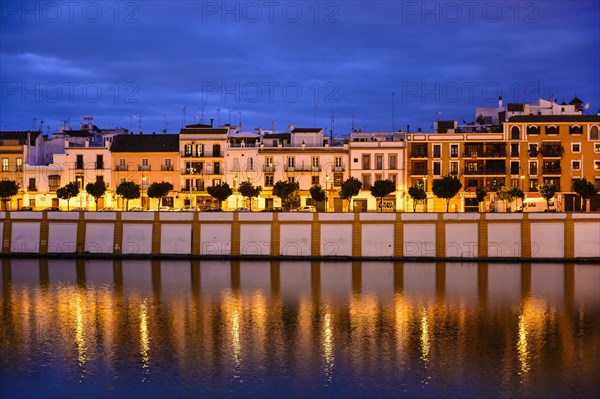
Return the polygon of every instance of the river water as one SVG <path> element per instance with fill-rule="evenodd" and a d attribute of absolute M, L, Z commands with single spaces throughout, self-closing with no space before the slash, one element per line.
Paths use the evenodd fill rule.
<path fill-rule="evenodd" d="M 193 261 L 99 261 L 3 259 L 0 292 L 0 398 L 72 398 L 189 397 L 274 398 L 315 397 L 360 398 L 461 397 L 470 398 L 495 397 L 553 398 L 596 397 L 600 396 L 600 266 L 564 264 L 251 262 Z"/>

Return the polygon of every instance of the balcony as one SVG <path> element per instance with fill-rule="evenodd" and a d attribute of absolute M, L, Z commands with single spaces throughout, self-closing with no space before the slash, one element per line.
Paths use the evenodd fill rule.
<path fill-rule="evenodd" d="M 294 166 L 287 166 L 283 169 L 287 172 L 318 172 L 322 169 L 321 168 L 320 166 L 316 167 L 310 166 L 312 165 L 298 165 Z"/>
<path fill-rule="evenodd" d="M 96 162 L 95 165 L 95 169 L 103 169 L 104 167 L 104 163 L 102 162 Z"/>
<path fill-rule="evenodd" d="M 502 158 L 506 157 L 507 151 L 502 149 L 496 150 L 485 150 L 487 151 L 481 150 L 466 150 L 463 155 L 464 157 L 469 158 L 479 158 L 477 157 L 484 158 Z"/>
<path fill-rule="evenodd" d="M 416 150 L 411 153 L 411 157 L 414 158 L 426 158 L 428 157 L 428 153 L 425 149 L 425 151 L 422 150 L 418 151 Z"/>
<path fill-rule="evenodd" d="M 150 171 L 151 169 L 151 165 L 138 165 L 138 171 Z"/>
<path fill-rule="evenodd" d="M 84 169 L 84 164 L 82 163 L 77 162 L 75 165 L 75 169 L 81 170 Z"/>
<path fill-rule="evenodd" d="M 126 171 L 128 170 L 128 166 L 126 165 L 116 164 L 115 167 L 115 171 Z"/>
<path fill-rule="evenodd" d="M 173 165 L 161 165 L 161 171 L 172 171 L 174 170 Z"/>
<path fill-rule="evenodd" d="M 222 158 L 225 154 L 222 152 L 215 153 L 211 152 L 197 153 L 193 153 L 181 152 L 181 157 L 186 158 Z"/>
<path fill-rule="evenodd" d="M 561 158 L 564 152 L 564 147 L 560 146 L 543 146 L 540 152 L 544 158 Z"/>
<path fill-rule="evenodd" d="M 334 172 L 343 172 L 345 170 L 343 165 L 338 165 L 340 166 L 334 166 L 333 169 Z M 396 169 L 394 168 L 389 168 L 392 169 Z"/>
<path fill-rule="evenodd" d="M 538 173 L 538 169 L 536 168 L 530 168 L 529 171 L 529 175 L 537 175 Z"/>
<path fill-rule="evenodd" d="M 561 173 L 561 167 L 558 165 L 546 165 L 542 167 L 542 174 L 545 175 L 560 175 Z"/>
<path fill-rule="evenodd" d="M 34 185 L 29 185 L 27 188 L 28 191 L 36 192 L 37 190 L 36 186 Z"/>
<path fill-rule="evenodd" d="M 203 169 L 201 168 L 190 168 L 184 168 L 186 169 L 181 169 L 181 172 L 179 172 L 183 175 L 189 175 L 190 173 L 190 171 L 192 175 L 199 175 L 203 174 Z"/>
<path fill-rule="evenodd" d="M 428 172 L 427 169 L 423 168 L 418 168 L 414 169 L 411 175 L 414 176 L 427 176 Z"/>
<path fill-rule="evenodd" d="M 275 172 L 275 166 L 273 165 L 263 165 L 263 172 L 271 172 L 269 173 Z"/>

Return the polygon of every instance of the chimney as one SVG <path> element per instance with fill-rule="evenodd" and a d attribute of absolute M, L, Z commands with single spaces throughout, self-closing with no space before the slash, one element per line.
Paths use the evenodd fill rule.
<path fill-rule="evenodd" d="M 210 123 L 211 129 L 213 127 L 214 119 L 215 118 L 210 118 Z"/>
<path fill-rule="evenodd" d="M 88 148 L 89 146 L 89 139 L 86 139 L 85 142 L 85 148 Z"/>
<path fill-rule="evenodd" d="M 295 128 L 295 124 L 290 124 L 289 126 L 289 130 L 290 132 L 294 130 Z"/>
<path fill-rule="evenodd" d="M 502 96 L 499 96 L 498 101 L 498 108 L 502 108 L 503 106 L 503 101 Z"/>
<path fill-rule="evenodd" d="M 84 123 L 80 122 L 80 130 L 83 130 L 83 124 Z"/>

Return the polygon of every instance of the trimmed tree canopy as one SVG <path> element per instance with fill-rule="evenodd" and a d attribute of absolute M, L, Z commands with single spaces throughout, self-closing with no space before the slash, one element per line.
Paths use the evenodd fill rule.
<path fill-rule="evenodd" d="M 446 199 L 446 212 L 448 212 L 450 200 L 459 192 L 462 187 L 462 184 L 459 179 L 453 176 L 447 175 L 433 181 L 432 190 L 436 197 Z"/>
<path fill-rule="evenodd" d="M 240 184 L 238 190 L 241 195 L 249 199 L 259 196 L 262 190 L 262 186 L 253 186 L 251 182 L 249 181 L 245 181 L 241 183 Z M 252 201 L 250 201 L 250 210 L 252 210 Z"/>
<path fill-rule="evenodd" d="M 140 191 L 140 187 L 138 184 L 131 182 L 123 182 L 118 185 L 116 190 L 116 194 L 121 196 L 126 199 L 126 210 L 128 210 L 128 206 L 129 200 L 134 199 L 140 198 L 141 194 Z"/>
<path fill-rule="evenodd" d="M 94 183 L 88 183 L 86 186 L 86 192 L 93 197 L 94 197 L 96 210 L 98 209 L 98 199 L 104 195 L 107 189 L 105 184 L 104 181 L 97 181 Z"/>
<path fill-rule="evenodd" d="M 549 212 L 550 201 L 558 190 L 558 187 L 552 184 L 543 184 L 538 186 L 538 192 L 540 193 L 541 197 L 545 199 L 547 203 L 547 209 Z"/>
<path fill-rule="evenodd" d="M 349 206 L 349 210 L 351 205 L 351 197 L 358 195 L 362 187 L 362 182 L 354 177 L 350 177 L 342 183 L 341 188 L 339 192 L 340 198 L 344 199 L 349 201 L 350 205 Z"/>
<path fill-rule="evenodd" d="M 574 180 L 573 185 L 573 191 L 579 195 L 583 201 L 582 211 L 585 212 L 587 206 L 586 204 L 589 199 L 598 193 L 598 191 L 593 183 L 589 181 L 585 178 L 581 179 Z"/>
<path fill-rule="evenodd" d="M 312 199 L 315 201 L 320 202 L 324 201 L 326 198 L 326 194 L 322 187 L 319 185 L 315 185 L 311 187 L 310 187 L 309 191 Z"/>
<path fill-rule="evenodd" d="M 11 197 L 16 195 L 18 192 L 18 186 L 15 180 L 2 180 L 0 183 L 0 197 L 4 203 L 4 209 L 7 210 L 7 203 Z"/>
<path fill-rule="evenodd" d="M 67 210 L 70 210 L 70 199 L 78 195 L 80 191 L 79 186 L 76 182 L 70 182 L 64 186 L 57 189 L 56 194 L 59 199 L 67 200 Z"/>
<path fill-rule="evenodd" d="M 413 199 L 413 212 L 416 212 L 416 208 L 419 203 L 423 203 L 427 197 L 426 193 L 422 188 L 418 187 L 410 187 L 408 191 L 408 195 Z"/>
<path fill-rule="evenodd" d="M 289 209 L 290 205 L 290 199 L 296 195 L 299 190 L 299 183 L 297 182 L 277 181 L 274 186 L 272 190 L 273 194 L 281 198 L 282 200 L 282 204 L 285 209 Z"/>
<path fill-rule="evenodd" d="M 207 186 L 207 191 L 212 197 L 216 199 L 221 203 L 227 199 L 228 197 L 232 195 L 232 190 L 228 184 L 227 183 L 223 183 L 221 184 L 208 187 Z"/>
<path fill-rule="evenodd" d="M 150 184 L 147 190 L 147 194 L 149 198 L 156 198 L 159 200 L 157 204 L 157 211 L 161 210 L 160 209 L 160 199 L 166 197 L 173 188 L 172 184 L 168 182 L 154 182 Z"/>
<path fill-rule="evenodd" d="M 380 180 L 376 181 L 370 189 L 371 195 L 379 199 L 379 207 L 380 211 L 384 210 L 382 202 L 384 197 L 389 194 L 396 190 L 396 186 L 393 181 L 385 179 L 387 180 Z"/>

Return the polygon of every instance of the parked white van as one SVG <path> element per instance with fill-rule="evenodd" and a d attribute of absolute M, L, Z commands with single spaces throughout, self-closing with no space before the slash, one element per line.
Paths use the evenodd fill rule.
<path fill-rule="evenodd" d="M 549 203 L 549 209 L 547 203 L 544 198 L 528 198 L 524 200 L 523 199 L 523 203 L 517 207 L 516 212 L 556 212 L 555 202 L 552 198 Z"/>

